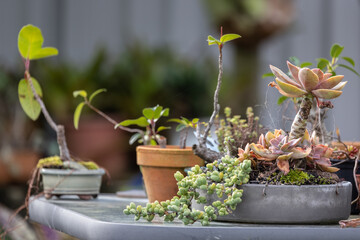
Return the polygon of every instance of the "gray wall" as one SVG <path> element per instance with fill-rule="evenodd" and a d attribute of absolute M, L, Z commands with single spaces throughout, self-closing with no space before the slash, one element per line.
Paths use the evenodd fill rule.
<path fill-rule="evenodd" d="M 60 52 L 59 59 L 72 62 L 80 66 L 93 56 L 95 47 L 104 46 L 115 56 L 121 52 L 127 45 L 139 40 L 153 46 L 170 45 L 180 54 L 194 60 L 201 58 L 205 54 L 216 55 L 216 49 L 209 49 L 204 42 L 208 34 L 217 34 L 217 30 L 212 28 L 202 1 L 186 0 L 179 1 L 171 0 L 108 0 L 104 1 L 96 0 L 64 0 L 60 1 L 38 0 L 1 0 L 0 5 L 0 64 L 14 68 L 19 67 L 20 62 L 17 51 L 16 40 L 18 31 L 24 24 L 31 23 L 41 28 L 46 40 L 45 44 L 57 47 Z M 262 43 L 259 50 L 260 68 L 257 81 L 262 96 L 259 100 L 259 108 L 267 122 L 277 128 L 280 122 L 277 118 L 281 110 L 274 103 L 279 95 L 276 90 L 266 88 L 270 79 L 261 79 L 262 74 L 269 71 L 268 64 L 272 64 L 285 70 L 285 62 L 289 56 L 296 56 L 305 61 L 312 61 L 319 57 L 327 57 L 331 45 L 336 42 L 345 45 L 344 55 L 354 58 L 356 62 L 360 64 L 360 11 L 360 3 L 356 0 L 296 0 L 296 20 L 291 28 Z M 359 124 L 360 120 L 359 100 L 360 79 L 348 71 L 344 70 L 338 72 L 346 75 L 345 79 L 349 81 L 341 97 L 333 101 L 335 109 L 331 111 L 329 124 L 331 128 L 339 126 L 344 140 L 359 140 L 360 128 Z M 227 51 L 226 67 L 230 67 L 231 49 Z M 267 115 L 267 107 L 271 107 L 271 115 Z"/>

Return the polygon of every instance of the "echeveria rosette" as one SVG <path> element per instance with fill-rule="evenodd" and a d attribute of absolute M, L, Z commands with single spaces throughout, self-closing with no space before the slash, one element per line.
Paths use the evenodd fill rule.
<path fill-rule="evenodd" d="M 290 140 L 286 133 L 282 130 L 275 130 L 273 134 L 270 130 L 265 136 L 262 133 L 257 144 L 253 143 L 249 145 L 253 156 L 258 160 L 268 161 L 272 161 L 276 160 L 277 167 L 286 174 L 290 171 L 289 160 L 296 159 L 302 159 L 308 156 L 311 152 L 311 148 L 307 147 L 303 148 L 298 146 L 302 140 L 301 138 L 297 139 Z"/>
<path fill-rule="evenodd" d="M 323 73 L 323 71 L 318 68 L 308 69 L 310 68 L 300 68 L 292 64 L 288 60 L 287 64 L 292 78 L 291 78 L 275 66 L 270 65 L 270 69 L 274 74 L 276 78 L 276 83 L 272 81 L 269 85 L 273 87 L 276 87 L 281 94 L 287 97 L 301 97 L 308 94 L 314 96 L 318 102 L 318 98 L 325 99 L 333 99 L 338 97 L 342 94 L 342 90 L 347 82 L 342 82 L 344 75 L 336 75 L 334 76 L 330 73 Z"/>

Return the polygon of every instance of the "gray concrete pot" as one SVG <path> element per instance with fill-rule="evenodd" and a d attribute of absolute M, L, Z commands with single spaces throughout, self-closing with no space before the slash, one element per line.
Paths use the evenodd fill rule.
<path fill-rule="evenodd" d="M 243 192 L 242 202 L 237 206 L 236 210 L 226 216 L 219 217 L 218 221 L 226 221 L 250 223 L 293 224 L 323 224 L 336 223 L 340 220 L 349 218 L 350 212 L 352 186 L 350 182 L 342 182 L 334 185 L 305 185 L 301 186 L 287 185 L 276 185 L 246 184 L 242 186 Z M 220 199 L 215 194 L 210 195 L 206 195 L 209 203 Z M 198 204 L 193 201 L 192 205 L 194 209 L 203 210 L 204 204 Z M 205 197 L 205 190 L 199 194 Z"/>
<path fill-rule="evenodd" d="M 51 198 L 52 196 L 71 195 L 86 195 L 90 196 L 95 197 L 99 194 L 101 183 L 102 177 L 105 173 L 104 169 L 88 170 L 75 170 L 53 169 L 47 169 L 43 168 L 40 172 L 42 176 L 43 185 L 46 198 Z"/>

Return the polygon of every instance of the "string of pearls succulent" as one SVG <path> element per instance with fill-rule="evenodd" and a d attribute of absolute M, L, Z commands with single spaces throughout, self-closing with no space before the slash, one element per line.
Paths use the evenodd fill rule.
<path fill-rule="evenodd" d="M 137 205 L 133 202 L 124 209 L 125 215 L 134 215 L 136 220 L 142 218 L 148 221 L 152 221 L 156 215 L 163 217 L 166 222 L 172 221 L 176 218 L 180 219 L 185 225 L 192 224 L 198 221 L 205 226 L 218 217 L 226 215 L 236 209 L 237 204 L 241 203 L 242 199 L 243 190 L 238 188 L 249 181 L 249 174 L 251 171 L 251 160 L 245 160 L 241 163 L 239 159 L 226 156 L 219 160 L 215 161 L 206 165 L 206 167 L 201 167 L 197 165 L 191 168 L 186 177 L 179 171 L 173 174 L 177 181 L 178 189 L 178 196 L 174 196 L 171 200 L 149 203 L 145 206 Z M 207 198 L 199 193 L 202 191 L 210 195 L 215 194 L 221 199 L 213 202 L 207 202 Z M 200 204 L 206 204 L 203 211 L 192 209 L 191 204 L 193 200 Z"/>

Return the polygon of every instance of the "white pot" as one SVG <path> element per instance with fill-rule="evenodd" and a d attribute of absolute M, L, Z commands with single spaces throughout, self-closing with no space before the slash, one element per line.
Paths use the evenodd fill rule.
<path fill-rule="evenodd" d="M 95 197 L 99 194 L 100 190 L 101 183 L 102 177 L 105 173 L 105 169 L 87 170 L 49 169 L 42 168 L 40 172 L 42 176 L 43 185 L 46 199 L 52 196 L 69 195 L 87 195 Z"/>

